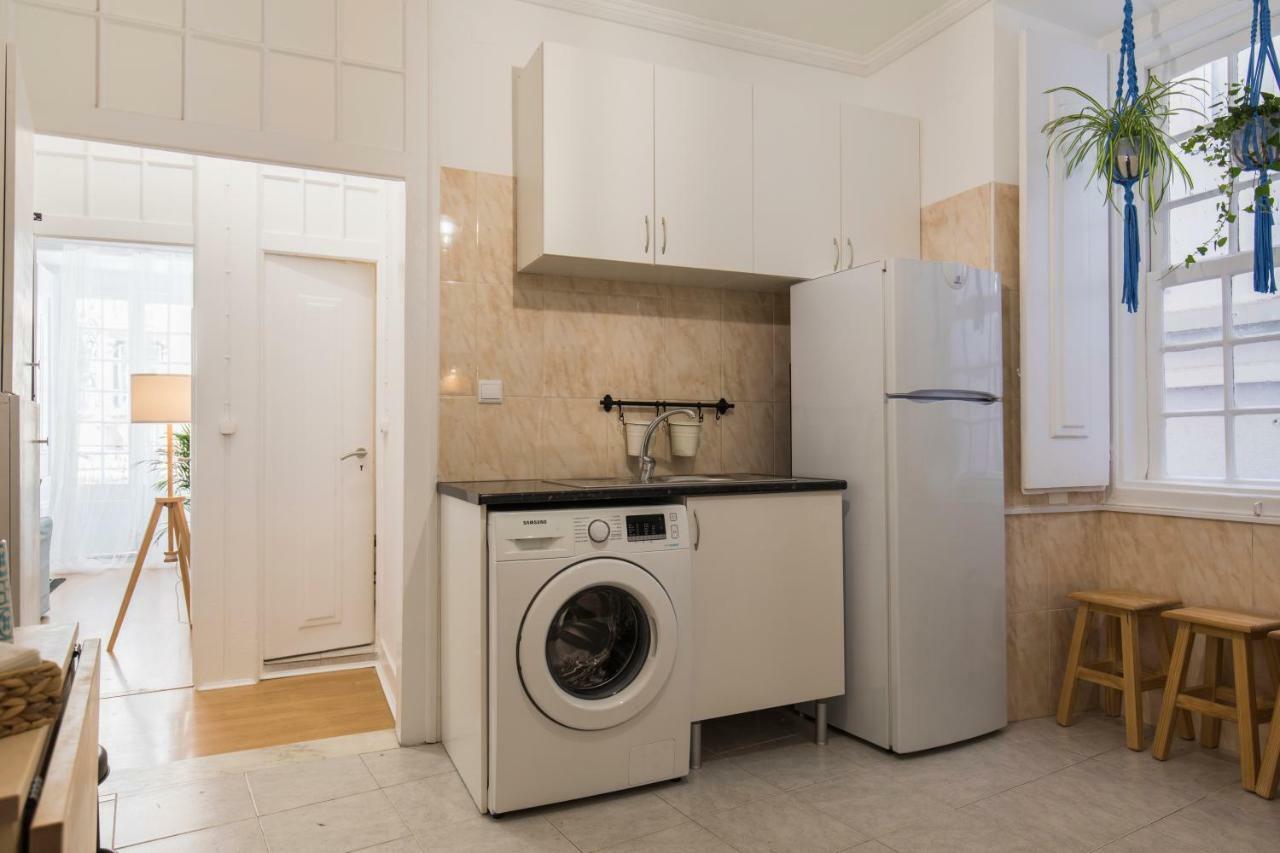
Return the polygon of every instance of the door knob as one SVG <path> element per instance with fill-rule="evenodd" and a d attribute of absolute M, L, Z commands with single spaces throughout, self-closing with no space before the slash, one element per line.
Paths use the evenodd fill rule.
<path fill-rule="evenodd" d="M 347 453 L 341 456 L 339 461 L 342 461 L 352 457 L 355 457 L 359 459 L 364 459 L 368 454 L 366 448 L 360 447 L 353 451 Z"/>

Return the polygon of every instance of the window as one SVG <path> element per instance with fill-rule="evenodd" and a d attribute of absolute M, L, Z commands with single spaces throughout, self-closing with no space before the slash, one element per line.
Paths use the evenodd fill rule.
<path fill-rule="evenodd" d="M 1219 173 L 1205 162 L 1186 162 L 1196 184 L 1191 190 L 1176 186 L 1153 228 L 1151 272 L 1148 277 L 1146 339 L 1146 480 L 1259 493 L 1280 487 L 1280 297 L 1260 295 L 1252 291 L 1253 218 L 1249 212 L 1255 182 L 1252 173 L 1242 174 L 1232 207 L 1238 218 L 1228 229 L 1226 245 L 1215 249 L 1188 270 L 1180 261 L 1208 238 L 1215 226 Z M 1206 92 L 1186 99 L 1186 104 L 1210 115 L 1222 108 L 1229 81 L 1242 81 L 1248 71 L 1248 32 L 1240 33 L 1152 71 L 1161 77 L 1200 81 Z M 1200 118 L 1186 114 L 1173 119 L 1170 130 L 1180 140 L 1188 138 Z"/>

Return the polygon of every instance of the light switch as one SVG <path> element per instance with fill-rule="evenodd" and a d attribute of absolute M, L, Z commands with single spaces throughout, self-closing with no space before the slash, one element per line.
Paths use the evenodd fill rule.
<path fill-rule="evenodd" d="M 488 403 L 492 404 L 501 403 L 503 398 L 502 384 L 502 380 L 496 379 L 480 379 L 478 385 L 478 395 L 480 403 Z"/>

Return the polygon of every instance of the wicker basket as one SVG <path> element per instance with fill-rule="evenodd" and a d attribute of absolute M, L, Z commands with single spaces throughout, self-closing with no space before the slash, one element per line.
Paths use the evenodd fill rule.
<path fill-rule="evenodd" d="M 63 679 L 60 666 L 46 661 L 35 667 L 0 674 L 0 738 L 16 734 L 48 725 L 56 719 L 60 711 Z"/>

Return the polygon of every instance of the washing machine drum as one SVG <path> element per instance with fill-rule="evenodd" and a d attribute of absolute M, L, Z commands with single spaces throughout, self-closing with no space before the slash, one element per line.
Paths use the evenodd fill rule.
<path fill-rule="evenodd" d="M 660 583 L 650 573 L 633 563 L 611 558 L 595 558 L 563 569 L 541 588 L 525 612 L 518 639 L 518 659 L 521 680 L 529 697 L 546 716 L 565 727 L 582 730 L 600 730 L 620 725 L 638 715 L 658 697 L 671 674 L 677 652 L 677 619 L 671 600 Z"/>

